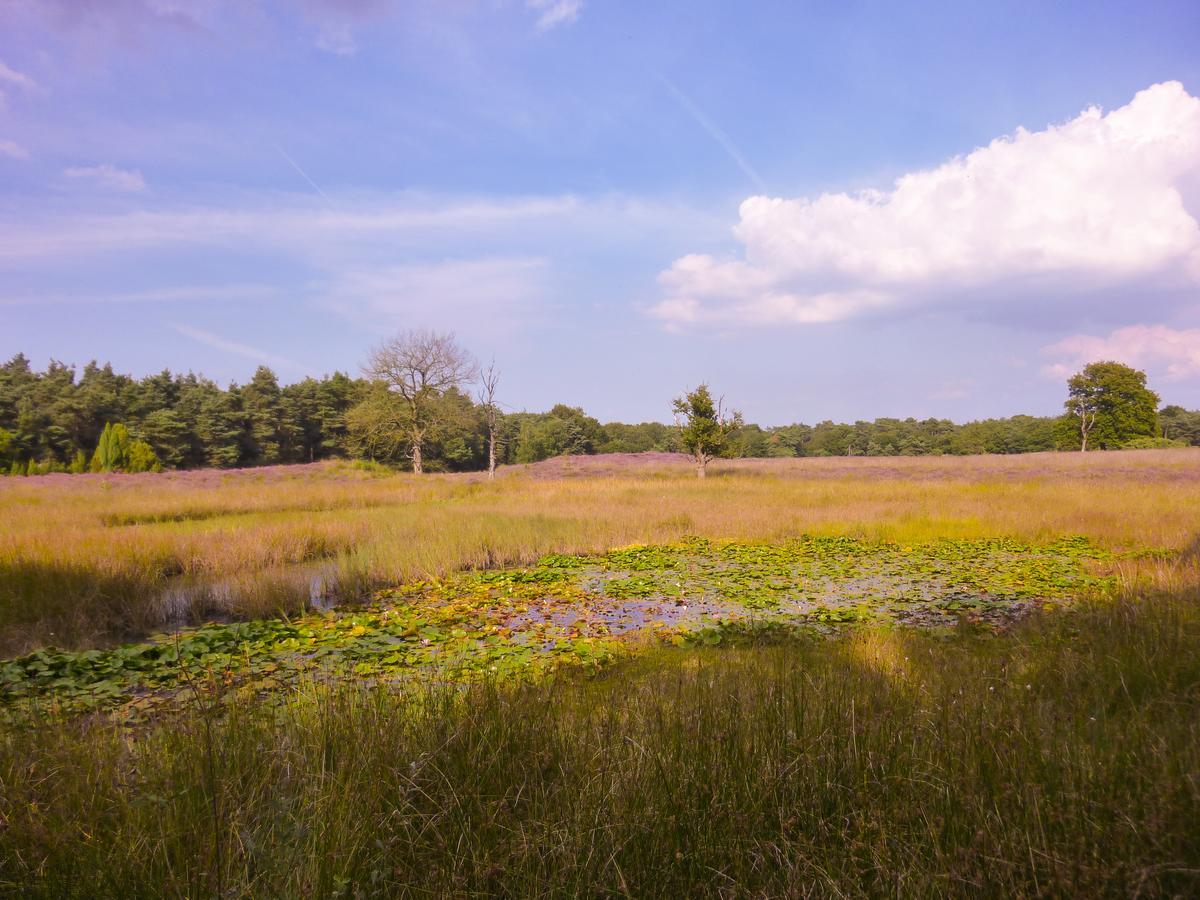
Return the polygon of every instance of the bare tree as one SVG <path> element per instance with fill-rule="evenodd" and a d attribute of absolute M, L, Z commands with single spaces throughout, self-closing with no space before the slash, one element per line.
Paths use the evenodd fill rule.
<path fill-rule="evenodd" d="M 488 479 L 494 479 L 496 466 L 497 432 L 499 409 L 495 398 L 499 380 L 499 374 L 494 359 L 487 368 L 480 373 L 480 385 L 477 395 L 477 401 L 483 409 L 485 422 L 488 432 Z"/>
<path fill-rule="evenodd" d="M 1088 448 L 1088 438 L 1090 433 L 1095 425 L 1098 413 L 1098 407 L 1091 405 L 1084 399 L 1080 399 L 1071 404 L 1071 411 L 1079 420 L 1079 427 L 1081 439 L 1081 452 L 1086 452 Z"/>
<path fill-rule="evenodd" d="M 377 346 L 371 353 L 363 371 L 369 378 L 386 386 L 388 390 L 400 398 L 405 412 L 404 425 L 414 473 L 422 473 L 422 447 L 427 432 L 435 420 L 438 401 L 447 390 L 459 387 L 474 377 L 477 368 L 469 354 L 459 346 L 453 334 L 422 330 L 409 330 L 401 333 Z"/>

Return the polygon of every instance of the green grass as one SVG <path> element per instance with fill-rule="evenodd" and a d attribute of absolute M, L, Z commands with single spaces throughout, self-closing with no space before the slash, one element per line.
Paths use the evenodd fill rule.
<path fill-rule="evenodd" d="M 535 684 L 309 683 L 275 703 L 218 703 L 199 687 L 190 709 L 155 725 L 128 730 L 104 720 L 50 719 L 40 728 L 7 731 L 0 746 L 0 887 L 25 896 L 576 896 L 815 895 L 1004 896 L 1195 895 L 1200 881 L 1200 613 L 1194 595 L 1107 600 L 1038 615 L 1000 638 L 864 628 L 833 642 L 788 641 L 704 650 L 654 650 L 590 679 L 563 677 Z"/>

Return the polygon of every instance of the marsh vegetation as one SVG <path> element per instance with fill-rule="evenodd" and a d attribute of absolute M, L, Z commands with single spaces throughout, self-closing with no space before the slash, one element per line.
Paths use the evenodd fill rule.
<path fill-rule="evenodd" d="M 1200 811 L 1200 566 L 1194 545 L 1200 496 L 1197 450 L 970 458 L 714 461 L 702 483 L 684 456 L 566 458 L 486 477 L 382 473 L 341 463 L 253 471 L 12 479 L 0 485 L 6 532 L 0 575 L 6 661 L 0 664 L 4 733 L 0 754 L 0 883 L 8 893 L 50 896 L 219 896 L 837 894 L 1188 894 L 1200 886 L 1195 820 Z"/>

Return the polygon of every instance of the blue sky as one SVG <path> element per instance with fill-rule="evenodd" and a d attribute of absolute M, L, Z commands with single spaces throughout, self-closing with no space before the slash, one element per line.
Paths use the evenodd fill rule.
<path fill-rule="evenodd" d="M 1059 409 L 1065 374 L 1092 358 L 1118 358 L 1145 369 L 1164 400 L 1200 407 L 1200 5 L 1193 3 L 642 3 L 577 0 L 399 2 L 380 0 L 109 0 L 0 0 L 0 356 L 112 361 L 120 371 L 197 370 L 223 381 L 247 379 L 260 361 L 287 379 L 358 367 L 372 344 L 404 327 L 451 329 L 480 359 L 496 358 L 509 407 L 535 409 L 566 401 L 607 420 L 667 419 L 671 396 L 703 379 L 762 424 L 903 415 L 967 418 Z"/>

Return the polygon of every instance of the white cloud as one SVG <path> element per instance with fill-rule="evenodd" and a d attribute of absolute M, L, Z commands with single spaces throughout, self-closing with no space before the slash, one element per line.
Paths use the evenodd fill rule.
<path fill-rule="evenodd" d="M 648 312 L 669 323 L 724 322 L 733 324 L 806 323 L 848 319 L 873 309 L 934 302 L 951 294 L 968 303 L 974 291 L 999 287 L 1043 296 L 1116 286 L 1137 278 L 1139 283 L 1200 281 L 1200 228 L 1195 217 L 1200 191 L 1200 101 L 1174 81 L 1140 91 L 1129 104 L 1105 114 L 1093 106 L 1071 121 L 1036 133 L 1023 129 L 936 168 L 904 175 L 889 191 L 825 194 L 813 200 L 753 196 L 743 202 L 734 235 L 744 247 L 744 258 L 725 260 L 695 255 L 683 256 L 659 277 L 666 297 Z"/>
<path fill-rule="evenodd" d="M 31 158 L 31 155 L 27 149 L 14 141 L 5 139 L 0 139 L 0 156 L 5 156 L 13 159 L 25 161 Z"/>
<path fill-rule="evenodd" d="M 1161 325 L 1139 324 L 1118 329 L 1105 336 L 1079 334 L 1070 336 L 1043 349 L 1043 354 L 1054 361 L 1043 368 L 1043 374 L 1058 378 L 1069 376 L 1087 363 L 1102 360 L 1113 360 L 1147 370 L 1168 380 L 1182 380 L 1200 376 L 1200 328 L 1176 329 Z"/>
<path fill-rule="evenodd" d="M 88 167 L 74 167 L 66 169 L 63 174 L 68 178 L 89 181 L 98 186 L 108 189 L 131 192 L 139 192 L 146 189 L 146 183 L 140 171 L 120 169 L 110 164 L 105 163 L 100 165 Z"/>
<path fill-rule="evenodd" d="M 178 333 L 217 350 L 246 358 L 258 363 L 281 369 L 296 371 L 305 371 L 305 367 L 299 363 L 286 357 L 276 355 L 247 344 L 229 340 L 213 333 L 184 324 L 176 324 L 171 327 Z"/>
<path fill-rule="evenodd" d="M 537 14 L 536 28 L 540 31 L 547 31 L 557 26 L 573 23 L 581 13 L 583 6 L 583 0 L 526 0 L 526 7 Z"/>

